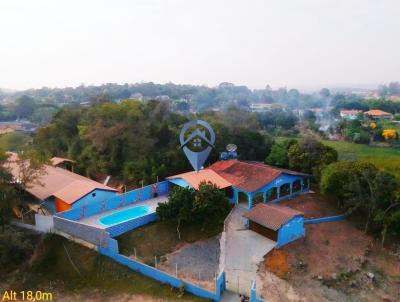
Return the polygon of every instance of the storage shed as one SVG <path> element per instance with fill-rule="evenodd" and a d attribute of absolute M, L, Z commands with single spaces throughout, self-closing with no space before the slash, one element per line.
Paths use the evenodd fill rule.
<path fill-rule="evenodd" d="M 304 214 L 296 210 L 286 207 L 273 204 L 266 204 L 260 203 L 247 212 L 243 216 L 248 219 L 248 224 L 249 229 L 277 242 L 277 247 L 280 247 L 301 237 L 305 236 L 304 221 Z"/>

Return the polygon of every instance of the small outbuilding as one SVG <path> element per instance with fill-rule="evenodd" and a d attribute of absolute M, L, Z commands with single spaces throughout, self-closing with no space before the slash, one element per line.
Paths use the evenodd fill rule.
<path fill-rule="evenodd" d="M 246 213 L 243 216 L 249 220 L 247 224 L 249 229 L 277 242 L 276 247 L 280 247 L 301 237 L 305 236 L 304 221 L 304 214 L 296 210 L 287 207 L 274 204 L 266 204 L 260 203 L 251 209 Z"/>

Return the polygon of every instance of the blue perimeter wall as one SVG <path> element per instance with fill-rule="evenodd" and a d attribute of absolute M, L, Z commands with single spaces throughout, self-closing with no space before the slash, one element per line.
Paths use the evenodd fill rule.
<path fill-rule="evenodd" d="M 147 200 L 153 198 L 153 194 L 156 193 L 159 195 L 166 195 L 169 191 L 169 181 L 164 181 L 157 184 L 150 185 L 142 188 L 137 189 L 121 194 L 117 195 L 106 200 L 101 200 L 93 201 L 91 204 L 76 208 L 56 214 L 56 216 L 76 221 L 85 218 L 98 214 L 102 212 L 111 210 L 128 205 L 135 203 L 135 202 Z"/>
<path fill-rule="evenodd" d="M 294 217 L 281 227 L 278 232 L 278 238 L 276 247 L 280 247 L 289 243 L 295 240 L 304 236 L 305 236 L 304 220 L 304 216 L 297 216 L 295 217 Z"/>
<path fill-rule="evenodd" d="M 263 299 L 259 298 L 257 298 L 256 287 L 256 282 L 254 279 L 251 284 L 250 293 L 250 302 L 268 302 Z"/>
<path fill-rule="evenodd" d="M 186 291 L 195 295 L 201 297 L 215 301 L 219 301 L 222 293 L 225 288 L 225 274 L 224 272 L 219 275 L 216 281 L 216 289 L 215 293 L 211 292 L 191 283 L 185 281 L 155 268 L 134 260 L 118 253 L 112 250 L 100 247 L 97 247 L 98 252 L 101 254 L 109 257 L 118 263 L 128 267 L 134 271 L 156 280 L 162 283 L 164 283 L 179 289 L 183 284 L 185 291 Z"/>
<path fill-rule="evenodd" d="M 110 235 L 110 237 L 116 237 L 122 234 L 152 222 L 157 221 L 158 217 L 156 213 L 152 213 L 147 215 L 146 215 L 121 223 L 111 226 L 105 229 Z"/>
<path fill-rule="evenodd" d="M 331 222 L 343 220 L 349 215 L 346 214 L 340 214 L 342 215 L 331 216 L 318 218 L 306 220 L 305 219 L 304 224 L 314 224 L 327 222 Z"/>

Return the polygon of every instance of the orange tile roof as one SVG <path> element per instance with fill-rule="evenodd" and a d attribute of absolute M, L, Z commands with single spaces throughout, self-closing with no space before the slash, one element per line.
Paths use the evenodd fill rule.
<path fill-rule="evenodd" d="M 175 176 L 167 177 L 167 179 L 173 179 L 180 178 L 184 180 L 189 184 L 195 189 L 198 189 L 199 185 L 202 181 L 211 182 L 215 184 L 218 188 L 222 189 L 231 186 L 232 184 L 212 170 L 208 169 L 204 169 L 197 172 L 195 171 L 185 173 L 176 175 Z"/>
<path fill-rule="evenodd" d="M 276 231 L 281 228 L 281 226 L 287 223 L 288 221 L 297 216 L 303 216 L 303 213 L 288 207 L 278 205 L 274 204 L 267 204 L 259 203 L 249 211 L 243 215 L 245 217 L 252 221 L 253 221 L 265 227 Z"/>
<path fill-rule="evenodd" d="M 54 196 L 64 201 L 69 204 L 71 204 L 90 193 L 91 192 L 96 189 L 111 190 L 116 191 L 113 189 L 108 187 L 101 184 L 95 184 L 91 182 L 78 180 L 74 181 L 63 188 L 52 194 Z"/>
<path fill-rule="evenodd" d="M 117 191 L 116 189 L 109 187 L 85 177 L 61 168 L 48 165 L 44 165 L 43 173 L 36 179 L 34 183 L 28 185 L 26 191 L 39 199 L 44 200 L 52 196 L 56 196 L 69 204 L 73 204 L 76 201 L 92 191 L 98 189 L 112 191 Z M 17 158 L 17 154 L 13 153 L 9 153 L 9 157 L 5 167 L 9 169 L 16 180 L 19 176 L 19 167 L 16 162 Z"/>
<path fill-rule="evenodd" d="M 385 112 L 381 110 L 373 109 L 375 110 L 371 110 L 364 112 L 364 114 L 372 116 L 385 116 L 392 115 L 391 113 Z"/>
<path fill-rule="evenodd" d="M 50 159 L 51 164 L 54 166 L 56 166 L 62 163 L 67 162 L 74 163 L 74 161 L 66 158 L 56 157 L 54 157 Z"/>
<path fill-rule="evenodd" d="M 307 174 L 300 173 L 292 171 L 269 166 L 259 162 L 249 161 L 241 161 L 234 159 L 230 160 L 222 160 L 216 162 L 207 168 L 214 171 L 232 184 L 231 185 L 247 192 L 254 192 L 271 182 L 283 173 L 294 175 L 299 175 L 306 176 Z"/>

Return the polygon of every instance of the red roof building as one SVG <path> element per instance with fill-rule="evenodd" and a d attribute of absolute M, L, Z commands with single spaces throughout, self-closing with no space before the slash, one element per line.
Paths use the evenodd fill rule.
<path fill-rule="evenodd" d="M 254 203 L 261 201 L 276 200 L 292 196 L 301 192 L 307 191 L 309 187 L 309 175 L 293 171 L 273 167 L 259 162 L 249 161 L 242 161 L 235 159 L 221 160 L 198 172 L 189 172 L 173 176 L 166 178 L 173 184 L 185 187 L 192 187 L 196 189 L 201 181 L 212 182 L 222 189 L 230 188 L 232 192 L 231 197 L 234 203 L 245 202 L 250 209 Z"/>
<path fill-rule="evenodd" d="M 375 109 L 373 110 L 371 110 L 364 112 L 364 114 L 373 119 L 392 119 L 393 117 L 393 115 L 392 114 L 381 110 Z"/>

